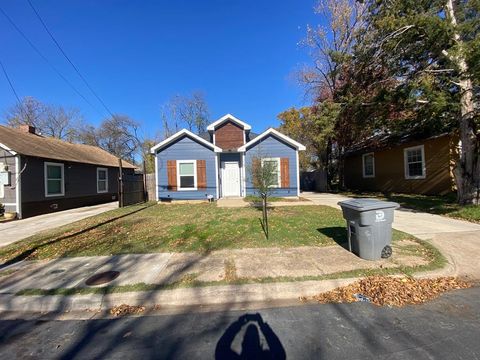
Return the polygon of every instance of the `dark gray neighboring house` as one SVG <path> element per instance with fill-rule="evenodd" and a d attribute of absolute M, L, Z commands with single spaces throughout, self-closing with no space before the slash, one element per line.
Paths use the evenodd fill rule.
<path fill-rule="evenodd" d="M 35 128 L 27 126 L 17 129 L 0 126 L 0 203 L 4 204 L 6 212 L 16 212 L 18 218 L 22 218 L 79 207 L 109 202 L 117 200 L 119 170 L 117 157 L 95 146 L 70 143 L 56 139 L 42 136 L 35 133 Z M 134 175 L 135 167 L 126 161 L 122 161 L 123 169 L 123 175 Z"/>

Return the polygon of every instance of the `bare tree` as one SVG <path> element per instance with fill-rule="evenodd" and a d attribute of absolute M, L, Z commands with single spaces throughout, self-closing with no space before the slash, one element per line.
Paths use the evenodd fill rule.
<path fill-rule="evenodd" d="M 341 79 L 341 67 L 345 60 L 352 52 L 356 37 L 358 33 L 364 24 L 367 7 L 363 2 L 352 0 L 319 0 L 314 8 L 315 13 L 321 16 L 326 23 L 325 25 L 312 26 L 308 26 L 306 39 L 302 43 L 308 47 L 315 65 L 307 67 L 300 72 L 300 80 L 307 88 L 308 93 L 313 91 L 315 97 L 323 99 L 332 99 Z"/>
<path fill-rule="evenodd" d="M 161 107 L 161 119 L 163 136 L 166 137 L 170 136 L 176 132 L 182 127 L 186 127 L 190 131 L 200 133 L 205 131 L 208 123 L 209 116 L 209 112 L 205 97 L 202 92 L 195 92 L 190 95 L 185 96 L 179 95 L 174 96 L 165 104 Z"/>
<path fill-rule="evenodd" d="M 32 97 L 24 97 L 21 102 L 22 103 L 17 103 L 9 108 L 6 112 L 5 117 L 5 122 L 7 126 L 13 127 L 17 127 L 21 125 L 30 125 L 39 128 L 44 123 L 45 119 L 45 113 L 46 105 L 42 103 L 36 99 Z"/>
<path fill-rule="evenodd" d="M 78 134 L 78 130 L 83 122 L 83 118 L 78 109 L 66 109 L 60 106 L 47 106 L 45 114 L 45 122 L 41 126 L 44 135 L 45 135 L 72 142 L 76 140 Z"/>
<path fill-rule="evenodd" d="M 32 97 L 24 97 L 21 102 L 14 105 L 8 110 L 5 117 L 7 126 L 16 127 L 23 125 L 30 125 L 35 127 L 39 133 L 43 135 L 69 141 L 74 141 L 77 135 L 77 130 L 81 125 L 83 121 L 83 117 L 78 109 L 70 108 L 67 109 L 61 106 L 45 104 Z"/>
<path fill-rule="evenodd" d="M 126 115 L 113 115 L 115 116 L 105 119 L 97 129 L 91 125 L 83 128 L 78 137 L 79 141 L 85 144 L 97 146 L 119 157 L 135 163 L 136 159 L 141 151 L 141 147 L 142 141 L 139 135 L 140 124 Z"/>

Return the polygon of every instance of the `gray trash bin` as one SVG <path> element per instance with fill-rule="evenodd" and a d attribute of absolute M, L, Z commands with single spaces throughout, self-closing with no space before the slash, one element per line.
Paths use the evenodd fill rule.
<path fill-rule="evenodd" d="M 367 199 L 353 199 L 342 201 L 338 203 L 342 207 L 343 217 L 346 219 L 347 225 L 349 250 L 364 259 L 371 260 L 377 260 L 381 258 L 387 258 L 391 255 L 392 251 L 391 247 L 392 227 L 394 216 L 394 209 L 398 208 L 399 204 L 393 202 L 389 202 L 365 198 Z"/>

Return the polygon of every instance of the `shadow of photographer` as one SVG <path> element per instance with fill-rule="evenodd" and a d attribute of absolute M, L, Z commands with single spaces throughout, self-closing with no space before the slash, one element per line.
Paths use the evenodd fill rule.
<path fill-rule="evenodd" d="M 286 353 L 278 337 L 267 323 L 264 322 L 260 314 L 245 314 L 240 317 L 228 327 L 217 343 L 215 351 L 215 359 L 219 360 L 222 359 L 286 359 Z M 241 351 L 239 353 L 232 349 L 232 344 L 237 336 L 248 323 L 244 332 L 241 344 Z M 260 334 L 262 334 L 269 349 L 264 349 L 261 339 Z"/>

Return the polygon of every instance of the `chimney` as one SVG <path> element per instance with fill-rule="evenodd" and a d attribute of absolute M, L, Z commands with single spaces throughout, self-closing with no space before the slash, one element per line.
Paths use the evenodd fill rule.
<path fill-rule="evenodd" d="M 20 125 L 19 128 L 22 132 L 34 134 L 36 133 L 36 128 L 34 126 L 28 125 Z"/>

